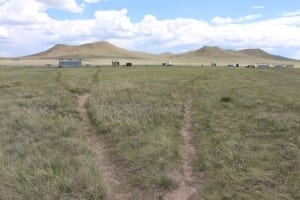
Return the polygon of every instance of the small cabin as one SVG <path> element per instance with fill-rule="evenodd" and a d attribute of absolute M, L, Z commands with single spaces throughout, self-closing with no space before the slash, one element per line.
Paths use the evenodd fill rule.
<path fill-rule="evenodd" d="M 270 67 L 270 65 L 268 64 L 257 64 L 257 68 L 262 69 L 266 69 Z"/>
<path fill-rule="evenodd" d="M 172 66 L 172 63 L 169 59 L 169 61 L 162 63 L 162 66 Z"/>
<path fill-rule="evenodd" d="M 80 59 L 75 59 L 71 58 L 65 59 L 65 58 L 63 59 L 59 59 L 59 68 L 72 67 L 81 67 L 82 65 L 82 60 Z"/>
<path fill-rule="evenodd" d="M 283 64 L 274 64 L 274 68 L 278 68 L 276 69 L 280 68 L 284 68 L 286 66 Z"/>
<path fill-rule="evenodd" d="M 227 67 L 239 67 L 239 64 L 228 64 Z"/>
<path fill-rule="evenodd" d="M 116 60 L 112 60 L 112 66 L 115 67 L 119 67 L 120 66 L 120 62 Z"/>
<path fill-rule="evenodd" d="M 294 64 L 287 64 L 286 67 L 289 68 L 294 68 Z"/>

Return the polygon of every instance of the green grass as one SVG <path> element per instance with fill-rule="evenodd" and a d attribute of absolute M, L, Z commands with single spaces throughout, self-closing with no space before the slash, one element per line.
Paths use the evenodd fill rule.
<path fill-rule="evenodd" d="M 87 92 L 92 94 L 88 107 L 89 115 L 99 135 L 109 146 L 113 160 L 127 176 L 127 184 L 145 191 L 150 196 L 174 188 L 176 184 L 168 175 L 171 170 L 179 165 L 179 151 L 180 137 L 179 132 L 182 122 L 186 98 L 189 88 L 193 88 L 193 138 L 197 151 L 194 168 L 203 178 L 203 188 L 201 195 L 203 199 L 299 199 L 300 177 L 299 171 L 300 153 L 299 135 L 300 131 L 300 71 L 296 69 L 286 70 L 256 70 L 238 69 L 234 70 L 188 67 L 162 68 L 158 67 L 110 68 L 76 68 L 68 69 L 34 68 L 0 68 L 0 199 L 107 199 L 107 192 L 94 158 L 85 141 L 80 124 L 79 114 L 76 110 L 76 95 Z"/>

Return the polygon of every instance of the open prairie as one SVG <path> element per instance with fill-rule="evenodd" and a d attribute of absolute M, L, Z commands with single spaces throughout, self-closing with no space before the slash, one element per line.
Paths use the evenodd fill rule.
<path fill-rule="evenodd" d="M 88 43 L 76 46 L 61 44 L 56 45 L 49 49 L 32 55 L 13 58 L 0 58 L 0 66 L 48 66 L 46 65 L 58 66 L 58 59 L 71 58 L 82 59 L 82 64 L 89 66 L 107 66 L 112 64 L 112 60 L 118 60 L 122 66 L 127 62 L 133 63 L 133 65 L 156 66 L 161 66 L 163 62 L 171 61 L 176 66 L 210 66 L 212 62 L 217 64 L 217 66 L 227 66 L 229 63 L 234 65 L 238 64 L 242 67 L 249 65 L 254 65 L 260 63 L 268 64 L 271 66 L 275 64 L 293 64 L 295 68 L 300 68 L 300 61 L 293 59 L 275 55 L 269 53 L 260 49 L 253 49 L 233 50 L 216 47 L 205 46 L 199 49 L 184 52 L 175 54 L 175 53 L 152 54 L 150 53 L 130 50 L 116 46 L 106 41 L 98 41 L 100 42 Z"/>
<path fill-rule="evenodd" d="M 95 67 L 78 68 L 10 67 L 0 67 L 0 199 L 200 199 L 300 199 L 300 69 L 238 69 L 183 66 L 179 67 L 133 67 L 129 68 Z"/>

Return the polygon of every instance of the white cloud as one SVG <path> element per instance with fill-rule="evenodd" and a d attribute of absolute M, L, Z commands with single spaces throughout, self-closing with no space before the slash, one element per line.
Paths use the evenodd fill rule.
<path fill-rule="evenodd" d="M 223 24 L 227 24 L 240 23 L 248 21 L 251 21 L 262 17 L 262 15 L 258 14 L 252 14 L 254 15 L 249 15 L 235 19 L 228 17 L 223 18 L 221 17 L 215 17 L 210 21 L 213 23 L 218 25 Z"/>
<path fill-rule="evenodd" d="M 250 48 L 256 48 L 273 49 L 275 53 L 284 48 L 300 49 L 300 42 L 299 38 L 300 32 L 300 16 L 283 16 L 273 19 L 257 21 L 262 15 L 250 15 L 236 19 L 216 17 L 209 22 L 201 20 L 189 18 L 179 18 L 167 20 L 161 20 L 152 15 L 145 15 L 141 21 L 137 22 L 133 22 L 128 15 L 128 9 L 101 11 L 96 11 L 94 15 L 91 19 L 73 20 L 55 20 L 47 15 L 47 9 L 50 7 L 56 7 L 63 4 L 48 0 L 44 1 L 30 0 L 23 0 L 27 3 L 22 3 L 18 0 L 13 0 L 0 6 L 0 50 L 1 54 L 9 54 L 12 56 L 30 54 L 46 49 L 58 43 L 75 44 L 102 40 L 106 40 L 118 45 L 126 48 L 147 51 L 159 53 L 165 51 L 172 51 L 179 52 L 192 49 L 199 48 L 204 45 L 215 45 L 227 48 L 239 49 L 243 47 Z"/>
<path fill-rule="evenodd" d="M 11 0 L 0 7 L 0 23 L 3 25 L 11 25 L 9 26 L 16 25 L 25 24 L 29 25 L 37 23 L 43 23 L 50 20 L 50 19 L 46 13 L 44 12 L 45 8 L 42 4 L 39 3 L 34 0 L 27 0 L 23 1 L 26 3 L 21 3 L 17 0 Z M 30 7 L 30 9 L 27 8 Z"/>
<path fill-rule="evenodd" d="M 48 8 L 53 8 L 67 11 L 69 12 L 80 13 L 84 10 L 82 6 L 77 4 L 76 0 L 21 0 L 23 1 L 17 0 L 0 0 L 0 9 L 4 9 L 9 10 L 10 15 L 11 13 L 12 15 L 14 11 L 20 11 L 24 12 L 26 9 L 28 13 L 29 12 L 44 11 Z M 14 13 L 17 14 L 19 13 Z"/>
<path fill-rule="evenodd" d="M 99 2 L 99 0 L 84 0 L 85 3 L 95 3 Z"/>
<path fill-rule="evenodd" d="M 300 10 L 298 10 L 296 11 L 286 12 L 282 14 L 282 16 L 287 17 L 300 16 Z"/>
<path fill-rule="evenodd" d="M 257 19 L 263 16 L 259 14 L 252 14 L 254 15 L 249 15 L 242 18 L 241 17 L 241 22 L 245 21 L 249 21 Z"/>
<path fill-rule="evenodd" d="M 8 38 L 9 38 L 9 35 L 8 30 L 2 27 L 0 27 L 0 41 L 2 37 L 3 39 Z"/>
<path fill-rule="evenodd" d="M 266 7 L 263 5 L 256 5 L 251 7 L 254 9 L 264 9 Z"/>
<path fill-rule="evenodd" d="M 129 17 L 127 15 L 127 9 L 123 9 L 119 11 L 118 10 L 98 11 L 95 12 L 95 28 L 93 31 L 93 33 L 103 37 L 108 37 L 106 36 L 113 37 L 128 37 L 133 35 L 134 29 L 134 25 L 131 21 Z"/>
<path fill-rule="evenodd" d="M 3 4 L 7 3 L 8 0 L 0 0 L 0 6 L 5 5 Z"/>
<path fill-rule="evenodd" d="M 83 12 L 83 8 L 82 6 L 77 4 L 76 0 L 35 0 L 41 3 L 54 8 L 59 9 L 65 10 L 70 12 L 79 13 Z"/>
<path fill-rule="evenodd" d="M 224 17 L 217 17 L 219 16 L 215 17 L 211 20 L 212 23 L 217 24 L 229 24 L 233 23 L 234 20 L 232 18 L 228 17 L 222 18 Z"/>

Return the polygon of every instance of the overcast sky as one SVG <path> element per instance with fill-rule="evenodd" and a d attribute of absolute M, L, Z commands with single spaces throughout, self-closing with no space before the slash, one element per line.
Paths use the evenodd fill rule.
<path fill-rule="evenodd" d="M 171 52 L 176 53 L 200 48 L 204 46 L 217 46 L 230 49 L 261 48 L 271 53 L 300 59 L 300 0 L 205 0 L 83 0 L 0 0 L 0 56 L 18 56 L 32 54 L 49 48 L 58 43 L 73 45 L 104 40 L 128 49 L 145 51 L 154 53 Z"/>

